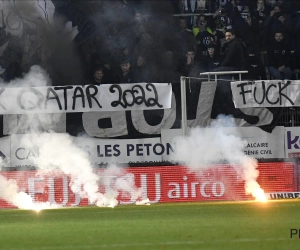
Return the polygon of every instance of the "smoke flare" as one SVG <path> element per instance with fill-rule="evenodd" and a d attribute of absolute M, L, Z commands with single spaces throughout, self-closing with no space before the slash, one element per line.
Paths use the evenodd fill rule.
<path fill-rule="evenodd" d="M 185 137 L 177 137 L 174 141 L 175 146 L 174 149 L 174 155 L 172 156 L 172 160 L 182 163 L 188 167 L 191 171 L 196 173 L 200 171 L 208 168 L 213 164 L 217 164 L 221 162 L 227 162 L 232 165 L 236 169 L 237 173 L 245 182 L 245 190 L 246 194 L 250 194 L 257 199 L 264 199 L 263 191 L 260 187 L 256 180 L 259 175 L 259 171 L 257 169 L 257 160 L 244 154 L 243 150 L 246 142 L 236 135 L 235 126 L 232 117 L 220 116 L 210 125 L 212 126 L 205 128 L 198 127 L 191 129 L 189 135 Z"/>

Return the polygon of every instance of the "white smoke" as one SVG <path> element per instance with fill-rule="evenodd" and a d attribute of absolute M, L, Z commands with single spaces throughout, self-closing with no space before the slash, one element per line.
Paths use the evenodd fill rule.
<path fill-rule="evenodd" d="M 244 154 L 244 147 L 247 142 L 240 138 L 235 130 L 236 125 L 231 117 L 220 116 L 214 121 L 213 121 L 210 127 L 202 128 L 199 127 L 190 129 L 190 134 L 185 137 L 176 137 L 174 144 L 174 155 L 172 156 L 172 160 L 182 163 L 188 167 L 193 172 L 198 173 L 202 170 L 208 169 L 211 165 L 225 162 L 233 165 L 236 169 L 237 173 L 245 182 L 245 190 L 247 194 L 252 194 L 255 198 L 263 192 L 256 180 L 259 175 L 259 171 L 257 169 L 257 160 Z"/>
<path fill-rule="evenodd" d="M 125 169 L 121 168 L 114 164 L 111 164 L 110 167 L 105 170 L 101 173 L 102 176 L 100 180 L 100 184 L 105 186 L 105 197 L 106 197 L 113 202 L 117 202 L 116 198 L 117 198 L 120 193 L 123 197 L 121 198 L 129 199 L 132 203 L 137 201 L 138 200 L 142 197 L 142 188 L 138 188 L 135 186 L 134 175 L 131 173 L 127 173 Z"/>
<path fill-rule="evenodd" d="M 124 198 L 129 198 L 134 201 L 138 199 L 142 195 L 142 191 L 135 186 L 133 175 L 120 168 L 115 165 L 111 165 L 98 175 L 95 171 L 90 161 L 88 153 L 77 146 L 74 142 L 75 138 L 67 134 L 49 133 L 41 133 L 39 134 L 32 134 L 24 136 L 21 143 L 29 148 L 36 147 L 38 148 L 38 156 L 30 158 L 38 170 L 38 175 L 42 175 L 57 174 L 58 171 L 70 177 L 70 187 L 73 192 L 79 194 L 81 198 L 88 198 L 89 202 L 100 207 L 104 206 L 115 207 L 118 203 L 117 198 L 121 193 Z M 104 190 L 103 194 L 99 190 L 99 186 L 104 185 Z"/>
<path fill-rule="evenodd" d="M 20 191 L 19 190 L 18 186 L 15 180 L 8 179 L 2 175 L 0 175 L 0 198 L 20 208 L 28 209 L 33 207 L 33 204 L 32 199 L 27 193 Z M 0 159 L 0 172 L 5 164 L 1 156 Z"/>
<path fill-rule="evenodd" d="M 19 143 L 25 148 L 32 149 L 39 152 L 29 159 L 32 161 L 38 171 L 37 175 L 48 175 L 52 173 L 59 173 L 70 176 L 70 187 L 73 192 L 79 194 L 81 198 L 88 198 L 89 202 L 101 206 L 108 206 L 113 207 L 118 204 L 117 198 L 119 194 L 127 196 L 134 201 L 141 195 L 141 191 L 135 187 L 134 182 L 133 175 L 128 174 L 124 169 L 118 168 L 114 165 L 101 173 L 101 177 L 96 173 L 90 161 L 88 153 L 76 145 L 75 138 L 65 133 L 55 133 L 40 124 L 47 124 L 51 125 L 55 119 L 56 124 L 58 119 L 66 118 L 58 114 L 55 117 L 48 114 L 28 114 L 21 117 L 24 121 L 28 115 L 28 121 L 23 128 L 21 124 L 17 126 L 13 122 L 9 124 L 9 134 L 22 133 L 26 134 Z M 40 209 L 49 208 L 53 208 L 53 204 L 45 203 L 33 203 L 33 198 L 24 192 L 19 192 L 16 181 L 8 180 L 4 177 L 0 175 L 0 197 L 10 203 L 20 208 Z M 33 66 L 28 74 L 24 75 L 24 79 L 17 79 L 9 83 L 11 87 L 24 87 L 47 86 L 51 85 L 51 80 L 45 70 L 38 66 Z M 103 193 L 99 192 L 99 184 L 102 183 L 106 188 Z M 8 106 L 12 98 L 7 97 L 4 101 Z M 112 175 L 117 178 L 112 179 L 109 175 Z M 109 182 L 113 180 L 113 185 Z"/>
<path fill-rule="evenodd" d="M 9 82 L 9 85 L 6 85 L 6 87 L 38 87 L 49 86 L 53 83 L 52 82 L 49 76 L 45 70 L 41 67 L 37 65 L 33 65 L 27 74 L 24 74 L 23 78 L 17 78 Z"/>

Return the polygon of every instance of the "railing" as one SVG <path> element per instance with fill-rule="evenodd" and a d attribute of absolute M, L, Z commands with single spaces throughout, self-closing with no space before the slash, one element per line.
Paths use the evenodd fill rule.
<path fill-rule="evenodd" d="M 248 71 L 219 71 L 217 72 L 204 72 L 199 74 L 202 75 L 207 75 L 208 77 L 208 81 L 210 81 L 210 76 L 213 75 L 215 76 L 215 81 L 219 80 L 217 78 L 218 75 L 233 75 L 238 74 L 239 75 L 239 79 L 241 82 L 241 75 L 244 74 L 248 73 Z M 234 76 L 232 78 L 232 80 L 234 80 Z"/>

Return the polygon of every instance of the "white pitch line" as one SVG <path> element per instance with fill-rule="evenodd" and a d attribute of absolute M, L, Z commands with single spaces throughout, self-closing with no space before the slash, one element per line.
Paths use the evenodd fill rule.
<path fill-rule="evenodd" d="M 284 241 L 293 240 L 289 238 L 268 238 L 264 239 L 250 238 L 244 238 L 246 239 L 227 240 L 223 240 L 201 241 L 181 241 L 153 243 L 149 242 L 141 243 L 123 243 L 95 245 L 83 245 L 77 246 L 79 245 L 73 246 L 74 245 L 66 246 L 52 246 L 54 247 L 48 246 L 35 248 L 29 247 L 31 248 L 23 248 L 25 247 L 17 248 L 10 248 L 6 250 L 25 250 L 29 249 L 32 250 L 36 249 L 43 250 L 69 249 L 90 249 L 111 248 L 125 247 L 148 246 L 153 246 L 174 245 L 193 245 L 209 243 L 211 244 L 216 243 L 216 244 L 223 243 L 235 243 L 254 242 L 275 241 Z"/>

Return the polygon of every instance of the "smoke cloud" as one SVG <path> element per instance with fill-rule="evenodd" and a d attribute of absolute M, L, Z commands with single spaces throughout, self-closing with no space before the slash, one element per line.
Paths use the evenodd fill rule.
<path fill-rule="evenodd" d="M 185 137 L 177 137 L 174 142 L 174 156 L 172 156 L 172 160 L 179 162 L 187 166 L 192 172 L 197 173 L 209 168 L 214 164 L 225 163 L 231 164 L 236 170 L 241 179 L 245 181 L 245 192 L 252 195 L 256 198 L 263 192 L 256 180 L 259 175 L 259 171 L 257 169 L 257 160 L 244 154 L 243 150 L 246 142 L 236 135 L 235 127 L 236 126 L 232 118 L 227 116 L 220 116 L 215 120 L 213 121 L 210 127 L 202 128 L 199 127 L 191 129 L 189 135 Z"/>
<path fill-rule="evenodd" d="M 31 198 L 27 193 L 23 192 L 19 192 L 17 184 L 14 180 L 10 180 L 1 175 L 0 176 L 0 198 L 20 208 L 27 209 L 29 209 L 33 207 L 33 203 Z M 0 172 L 2 168 L 2 166 L 5 164 L 0 156 Z"/>
<path fill-rule="evenodd" d="M 70 177 L 70 187 L 73 192 L 79 194 L 81 198 L 88 198 L 89 202 L 100 207 L 105 206 L 113 207 L 118 204 L 117 197 L 121 194 L 127 194 L 124 196 L 136 201 L 141 194 L 141 190 L 135 187 L 133 176 L 129 174 L 123 169 L 119 168 L 115 165 L 110 166 L 99 175 L 95 173 L 92 165 L 89 159 L 88 153 L 77 146 L 74 141 L 75 138 L 67 134 L 49 133 L 42 133 L 40 134 L 32 134 L 24 137 L 23 143 L 29 148 L 36 147 L 39 149 L 39 153 L 38 157 L 32 157 L 31 159 L 37 167 L 38 171 L 38 175 L 42 175 L 57 174 L 57 171 L 62 172 Z M 99 192 L 99 185 L 105 185 L 104 193 Z"/>
<path fill-rule="evenodd" d="M 29 157 L 38 171 L 37 176 L 62 174 L 67 175 L 70 179 L 70 187 L 73 192 L 80 195 L 81 198 L 88 198 L 89 202 L 98 206 L 106 206 L 113 207 L 118 204 L 117 198 L 121 193 L 123 197 L 135 202 L 142 194 L 140 189 L 135 187 L 133 175 L 126 173 L 125 169 L 118 168 L 116 165 L 112 165 L 99 174 L 94 171 L 95 169 L 90 161 L 88 153 L 77 146 L 75 140 L 77 138 L 65 133 L 56 133 L 50 130 L 45 132 L 40 125 L 42 116 L 39 115 L 40 121 L 31 121 L 30 126 L 22 128 L 22 132 L 26 134 L 19 143 L 26 148 L 37 149 L 39 154 Z M 32 197 L 24 192 L 20 191 L 15 181 L 6 179 L 5 177 L 0 175 L 0 197 L 10 203 L 20 208 L 29 209 L 41 209 L 58 207 L 58 205 L 50 204 L 49 202 L 43 203 L 34 203 Z M 17 79 L 11 82 L 11 86 L 16 87 L 23 87 L 46 86 L 51 85 L 51 80 L 46 71 L 39 66 L 33 66 L 28 74 L 24 75 L 24 79 Z M 10 135 L 19 132 L 21 127 L 15 128 L 12 122 L 10 130 Z M 99 185 L 105 186 L 103 192 L 99 192 Z M 10 98 L 6 98 L 6 104 L 9 105 Z M 64 117 L 57 116 L 55 119 L 59 119 Z M 1 159 L 1 165 L 5 164 Z"/>

